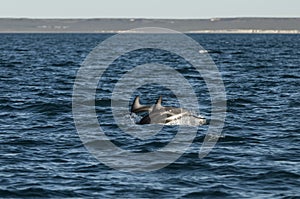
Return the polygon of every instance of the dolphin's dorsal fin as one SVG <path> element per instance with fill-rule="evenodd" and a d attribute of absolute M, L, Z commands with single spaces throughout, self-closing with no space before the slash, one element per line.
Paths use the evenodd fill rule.
<path fill-rule="evenodd" d="M 142 105 L 140 103 L 140 97 L 138 96 L 136 96 L 133 102 L 133 104 L 131 108 L 131 112 L 134 112 L 142 107 Z"/>
<path fill-rule="evenodd" d="M 133 102 L 131 109 L 131 113 L 135 113 L 149 111 L 150 107 L 150 106 L 141 105 L 140 102 L 140 97 L 138 96 L 137 95 Z"/>
<path fill-rule="evenodd" d="M 162 96 L 160 96 L 155 105 L 153 109 L 154 110 L 158 110 L 164 107 L 161 105 L 162 101 Z"/>

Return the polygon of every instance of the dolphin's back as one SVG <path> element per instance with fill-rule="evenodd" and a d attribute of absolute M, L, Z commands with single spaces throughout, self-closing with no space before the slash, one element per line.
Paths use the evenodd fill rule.
<path fill-rule="evenodd" d="M 136 113 L 148 111 L 150 110 L 151 106 L 141 105 L 140 102 L 140 97 L 138 96 L 136 97 L 135 98 L 131 107 L 131 113 Z"/>
<path fill-rule="evenodd" d="M 143 117 L 138 123 L 139 124 L 174 124 L 182 124 L 182 120 L 185 123 L 183 119 L 188 119 L 188 124 L 193 125 L 201 125 L 205 123 L 206 122 L 205 118 L 193 115 L 191 112 L 182 108 L 172 107 L 165 107 L 161 105 L 162 101 L 162 97 L 160 97 L 157 101 L 155 105 L 151 106 L 141 105 L 139 96 L 137 96 L 134 100 L 133 104 L 131 108 L 131 112 L 134 113 L 148 112 L 148 114 Z"/>

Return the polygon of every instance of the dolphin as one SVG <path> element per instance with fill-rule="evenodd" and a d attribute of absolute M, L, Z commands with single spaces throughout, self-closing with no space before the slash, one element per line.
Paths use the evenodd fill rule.
<path fill-rule="evenodd" d="M 131 107 L 131 113 L 149 112 L 151 112 L 152 108 L 150 108 L 154 106 L 141 105 L 140 102 L 140 97 L 138 96 L 136 96 Z"/>
<path fill-rule="evenodd" d="M 148 114 L 142 118 L 138 123 L 139 124 L 155 124 L 176 125 L 190 125 L 195 126 L 202 125 L 206 123 L 206 119 L 205 118 L 201 116 L 197 116 L 193 114 L 189 111 L 185 109 L 181 108 L 173 107 L 165 107 L 161 105 L 162 101 L 162 97 L 160 96 L 158 100 L 156 101 L 155 105 L 150 106 L 148 105 L 141 105 L 140 102 L 140 98 L 138 95 L 134 100 L 134 101 L 131 108 L 131 113 L 138 113 L 145 112 Z"/>

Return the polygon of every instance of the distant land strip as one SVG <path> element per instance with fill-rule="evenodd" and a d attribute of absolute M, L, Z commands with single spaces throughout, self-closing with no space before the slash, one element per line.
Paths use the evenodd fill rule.
<path fill-rule="evenodd" d="M 131 29 L 145 27 L 158 27 L 172 29 L 180 32 L 189 33 L 234 33 L 257 34 L 300 34 L 300 18 L 222 18 L 200 19 L 159 19 L 127 18 L 122 19 L 110 18 L 73 19 L 43 19 L 21 18 L 0 18 L 0 33 L 120 33 Z"/>

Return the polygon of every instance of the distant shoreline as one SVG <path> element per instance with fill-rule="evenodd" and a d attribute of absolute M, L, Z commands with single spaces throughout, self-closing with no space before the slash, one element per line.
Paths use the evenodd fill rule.
<path fill-rule="evenodd" d="M 209 30 L 204 30 L 194 31 L 184 32 L 182 33 L 189 34 L 300 34 L 300 30 L 293 30 L 289 31 L 285 30 L 252 30 L 248 29 L 250 30 L 217 30 L 213 31 Z M 124 33 L 124 31 L 97 31 L 93 32 L 79 31 L 69 31 L 71 32 L 65 31 L 0 31 L 0 34 L 115 34 Z M 136 34 L 133 32 L 131 32 L 131 34 Z"/>
<path fill-rule="evenodd" d="M 224 34 L 228 33 L 229 34 L 233 33 L 242 34 L 300 34 L 300 18 L 222 18 L 200 19 L 161 19 L 127 18 L 122 19 L 114 18 L 98 18 L 76 19 L 44 19 L 22 18 L 0 18 L 0 33 L 121 33 L 131 29 L 143 27 L 159 27 L 171 29 L 185 33 L 199 33 L 208 34 L 212 33 L 215 34 L 219 33 Z"/>

